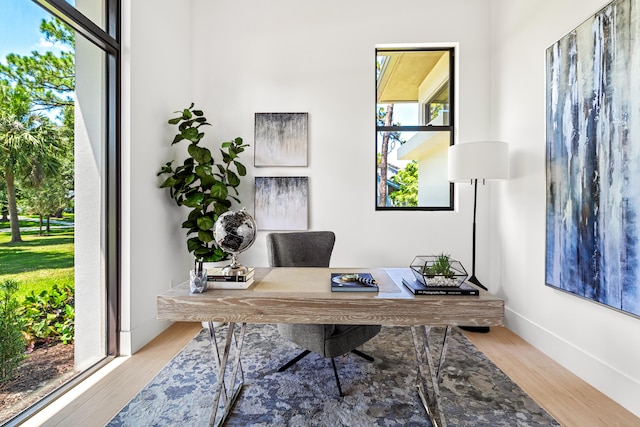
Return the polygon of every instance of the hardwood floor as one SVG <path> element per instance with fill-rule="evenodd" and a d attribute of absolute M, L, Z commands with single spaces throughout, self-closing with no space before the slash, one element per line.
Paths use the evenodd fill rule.
<path fill-rule="evenodd" d="M 90 427 L 97 426 L 103 426 L 165 366 L 202 328 L 201 323 L 176 323 L 134 355 L 117 359 L 118 366 L 103 378 L 98 381 L 73 400 L 60 409 L 56 410 L 60 402 L 54 402 L 51 408 L 48 408 L 28 421 L 23 425 L 30 426 Z M 51 412 L 56 412 L 49 418 Z"/>
<path fill-rule="evenodd" d="M 466 333 L 467 337 L 499 367 L 564 426 L 596 427 L 626 426 L 640 426 L 640 419 L 578 378 L 507 329 L 493 327 L 489 333 Z M 121 359 L 109 373 L 74 398 L 59 401 L 65 405 L 60 408 L 51 407 L 30 420 L 24 425 L 63 426 L 103 426 L 197 333 L 202 326 L 198 323 L 177 323 L 133 356 Z"/>
<path fill-rule="evenodd" d="M 467 337 L 495 364 L 559 422 L 564 426 L 597 427 L 609 427 L 616 426 L 625 427 L 640 426 L 640 419 L 535 348 L 505 327 L 492 328 L 489 334 L 466 333 Z"/>

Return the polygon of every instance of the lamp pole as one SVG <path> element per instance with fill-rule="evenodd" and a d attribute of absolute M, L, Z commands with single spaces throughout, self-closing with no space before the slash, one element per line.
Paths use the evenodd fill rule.
<path fill-rule="evenodd" d="M 484 289 L 485 290 L 489 289 L 480 283 L 475 274 L 476 245 L 476 223 L 477 201 L 477 192 L 478 178 L 473 179 L 474 189 L 474 203 L 473 208 L 472 243 L 472 272 L 471 277 L 468 278 L 468 281 Z"/>
<path fill-rule="evenodd" d="M 476 245 L 476 222 L 477 200 L 477 189 L 478 179 L 474 177 L 473 181 L 474 187 L 474 202 L 473 211 L 472 246 L 472 272 L 471 276 L 467 280 L 472 283 L 484 289 L 484 290 L 488 290 L 488 288 L 481 284 L 475 275 L 475 267 Z M 487 326 L 460 326 L 461 329 L 471 332 L 488 333 L 491 329 Z"/>

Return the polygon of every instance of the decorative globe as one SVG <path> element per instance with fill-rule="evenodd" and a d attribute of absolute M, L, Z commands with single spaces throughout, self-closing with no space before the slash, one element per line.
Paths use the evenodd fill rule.
<path fill-rule="evenodd" d="M 216 244 L 225 251 L 231 253 L 232 257 L 232 263 L 223 269 L 223 274 L 233 275 L 246 274 L 247 268 L 238 264 L 237 259 L 238 254 L 248 249 L 254 242 L 256 238 L 257 225 L 253 217 L 244 208 L 239 211 L 228 211 L 220 215 L 214 225 L 213 233 Z"/>

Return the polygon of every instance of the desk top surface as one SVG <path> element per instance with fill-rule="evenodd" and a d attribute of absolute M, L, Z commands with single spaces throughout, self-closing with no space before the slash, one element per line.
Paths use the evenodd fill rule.
<path fill-rule="evenodd" d="M 157 314 L 159 319 L 177 321 L 209 321 L 263 323 L 322 323 L 404 325 L 423 325 L 442 326 L 446 325 L 489 326 L 502 325 L 504 320 L 504 300 L 481 290 L 480 296 L 413 296 L 402 284 L 402 277 L 412 278 L 409 268 L 256 268 L 254 284 L 246 290 L 211 289 L 201 294 L 190 294 L 186 282 L 168 290 L 157 296 Z M 369 272 L 378 282 L 379 292 L 330 292 L 330 273 L 359 273 Z"/>

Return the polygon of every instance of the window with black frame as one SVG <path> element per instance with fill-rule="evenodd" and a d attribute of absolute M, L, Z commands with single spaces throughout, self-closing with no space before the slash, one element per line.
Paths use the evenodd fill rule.
<path fill-rule="evenodd" d="M 454 140 L 454 48 L 377 48 L 376 56 L 376 210 L 453 210 L 453 185 L 447 181 L 447 150 Z"/>
<path fill-rule="evenodd" d="M 120 173 L 119 157 L 120 29 L 120 0 L 8 0 L 0 19 L 0 91 L 3 95 L 0 110 L 0 329 L 12 338 L 11 353 L 1 344 L 0 371 L 0 425 L 20 425 L 118 354 L 119 319 Z"/>

